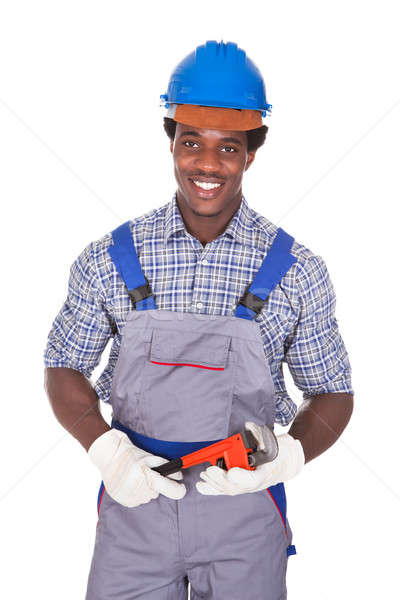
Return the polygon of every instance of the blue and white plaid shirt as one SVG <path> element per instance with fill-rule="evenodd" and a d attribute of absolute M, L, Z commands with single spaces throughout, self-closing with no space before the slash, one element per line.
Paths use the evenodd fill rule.
<path fill-rule="evenodd" d="M 143 270 L 151 285 L 158 309 L 219 315 L 233 315 L 238 301 L 262 264 L 277 231 L 276 226 L 249 207 L 244 197 L 239 208 L 223 233 L 205 246 L 187 231 L 174 195 L 170 202 L 130 221 L 133 239 Z M 305 397 L 316 394 L 340 392 L 353 393 L 349 360 L 335 317 L 335 293 L 324 261 L 295 240 L 291 251 L 297 260 L 270 295 L 263 310 L 256 318 L 260 327 L 266 355 L 276 390 L 276 422 L 286 426 L 296 415 L 296 406 L 287 393 L 282 370 L 282 361 L 286 362 L 295 383 Z M 113 338 L 108 364 L 94 386 L 100 399 L 108 403 L 113 371 L 119 352 L 122 331 L 127 315 L 133 308 L 121 278 L 117 273 L 107 251 L 112 242 L 111 233 L 89 244 L 71 266 L 68 295 L 51 328 L 45 353 L 45 367 L 72 367 L 89 377 L 100 361 L 101 355 L 109 339 Z"/>

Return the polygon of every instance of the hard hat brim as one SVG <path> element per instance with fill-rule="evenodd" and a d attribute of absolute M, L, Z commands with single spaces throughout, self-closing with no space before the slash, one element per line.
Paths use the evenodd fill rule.
<path fill-rule="evenodd" d="M 167 110 L 167 117 L 171 118 L 177 122 L 199 128 L 235 131 L 244 131 L 254 129 L 262 126 L 262 112 L 257 110 L 249 109 L 237 109 L 205 106 L 186 104 L 170 104 Z"/>

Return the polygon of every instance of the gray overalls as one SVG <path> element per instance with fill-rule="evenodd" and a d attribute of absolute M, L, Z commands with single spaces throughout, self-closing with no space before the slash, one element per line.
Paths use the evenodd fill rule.
<path fill-rule="evenodd" d="M 238 302 L 234 316 L 219 316 L 158 310 L 148 281 L 141 270 L 128 222 L 113 231 L 113 244 L 109 249 L 112 260 L 126 287 L 136 309 L 130 312 L 123 330 L 122 341 L 111 387 L 112 426 L 126 432 L 135 445 L 171 460 L 242 431 L 247 420 L 273 428 L 275 416 L 274 386 L 264 352 L 260 329 L 254 318 L 262 309 L 269 294 L 296 260 L 290 253 L 294 239 L 280 228 L 268 253 L 254 279 Z M 187 600 L 188 581 L 191 585 L 191 600 L 284 600 L 286 596 L 286 578 L 287 556 L 295 553 L 290 526 L 286 516 L 286 499 L 283 482 L 262 491 L 235 495 L 204 495 L 198 492 L 195 483 L 200 480 L 199 473 L 209 465 L 204 463 L 182 471 L 187 494 L 178 502 L 163 495 L 137 507 L 127 508 L 112 500 L 102 484 L 99 493 L 98 505 L 99 515 L 93 559 L 89 576 L 86 600 Z"/>

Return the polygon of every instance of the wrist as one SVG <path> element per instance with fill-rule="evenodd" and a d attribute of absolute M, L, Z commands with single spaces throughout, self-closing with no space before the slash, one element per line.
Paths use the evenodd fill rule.
<path fill-rule="evenodd" d="M 96 440 L 106 432 L 110 431 L 110 427 L 106 421 L 105 422 L 103 418 L 99 419 L 96 415 L 88 415 L 86 419 L 81 423 L 80 430 L 75 432 L 78 439 L 87 452 Z"/>

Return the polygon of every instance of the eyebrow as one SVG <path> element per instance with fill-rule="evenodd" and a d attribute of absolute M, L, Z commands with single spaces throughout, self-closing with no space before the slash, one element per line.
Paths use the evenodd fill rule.
<path fill-rule="evenodd" d="M 220 141 L 227 143 L 235 143 L 239 145 L 242 145 L 242 143 L 238 138 L 230 137 L 222 137 Z M 187 131 L 183 131 L 180 135 L 180 137 L 187 136 L 192 136 L 200 138 L 203 137 L 198 132 L 189 130 L 185 130 Z"/>

